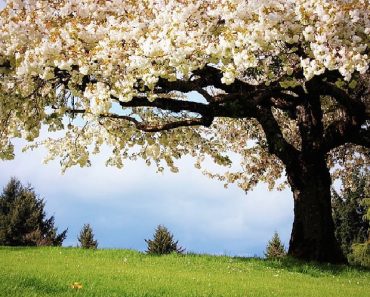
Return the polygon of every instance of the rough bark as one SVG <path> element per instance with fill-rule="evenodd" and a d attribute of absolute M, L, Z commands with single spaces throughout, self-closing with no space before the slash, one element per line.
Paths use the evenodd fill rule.
<path fill-rule="evenodd" d="M 292 164 L 286 168 L 289 182 L 293 193 L 294 201 L 294 219 L 289 248 L 288 254 L 296 258 L 303 260 L 336 263 L 345 263 L 346 260 L 334 235 L 334 225 L 332 217 L 330 188 L 331 182 L 330 174 L 325 161 L 325 157 L 321 155 L 313 155 L 309 157 L 301 155 L 295 164 Z"/>

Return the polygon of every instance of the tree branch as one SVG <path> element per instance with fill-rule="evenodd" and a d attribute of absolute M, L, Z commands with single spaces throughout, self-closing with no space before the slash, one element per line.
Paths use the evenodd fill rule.
<path fill-rule="evenodd" d="M 156 124 L 141 122 L 135 119 L 134 117 L 115 114 L 113 112 L 108 114 L 98 114 L 99 118 L 104 119 L 111 119 L 124 120 L 133 123 L 137 129 L 146 132 L 158 132 L 168 130 L 170 130 L 181 127 L 202 126 L 208 127 L 212 124 L 213 118 L 211 117 L 206 117 L 187 119 L 181 120 L 165 123 L 158 123 Z M 84 114 L 88 113 L 86 110 L 82 109 L 77 110 L 75 109 L 70 109 L 65 112 L 72 114 Z"/>
<path fill-rule="evenodd" d="M 105 115 L 104 114 L 99 116 L 102 118 L 115 119 L 124 120 L 128 121 L 134 124 L 137 129 L 146 132 L 158 132 L 168 130 L 170 130 L 181 127 L 200 126 L 204 126 L 208 127 L 212 124 L 212 120 L 207 118 L 197 118 L 181 120 L 167 123 L 150 124 L 137 121 L 135 118 L 127 116 L 122 116 L 113 114 Z"/>
<path fill-rule="evenodd" d="M 271 105 L 276 108 L 289 112 L 289 114 L 292 118 L 296 118 L 296 108 L 301 102 L 300 98 L 287 93 L 281 92 L 281 90 L 277 91 L 273 91 L 269 99 Z"/>
<path fill-rule="evenodd" d="M 368 127 L 361 128 L 356 125 L 352 125 L 350 122 L 342 120 L 343 121 L 338 121 L 334 122 L 325 129 L 323 149 L 326 154 L 331 150 L 346 143 L 351 143 L 363 146 L 363 147 L 370 148 L 370 132 Z"/>
<path fill-rule="evenodd" d="M 199 88 L 195 90 L 206 99 L 206 101 L 210 103 L 215 101 L 215 100 L 214 96 L 210 95 L 207 91 L 202 88 Z"/>
<path fill-rule="evenodd" d="M 355 121 L 363 122 L 367 118 L 366 112 L 366 108 L 362 102 L 351 97 L 345 90 L 338 88 L 335 84 L 325 81 L 321 81 L 322 88 L 321 92 L 325 95 L 325 94 L 330 96 L 336 100 L 339 104 L 343 106 L 348 114 L 358 120 Z"/>
<path fill-rule="evenodd" d="M 323 147 L 325 152 L 328 152 L 334 148 L 349 142 L 370 148 L 369 139 L 369 132 L 367 128 L 360 128 L 370 118 L 367 112 L 367 106 L 358 98 L 352 96 L 344 90 L 338 87 L 334 84 L 326 81 L 322 81 L 321 84 L 322 85 L 321 92 L 326 95 L 330 96 L 338 102 L 342 106 L 344 114 L 342 118 L 337 120 L 329 125 L 324 131 L 323 140 Z"/>
<path fill-rule="evenodd" d="M 274 154 L 284 162 L 287 166 L 295 161 L 294 155 L 295 156 L 297 155 L 298 151 L 294 146 L 287 142 L 282 133 L 279 125 L 273 115 L 270 107 L 259 107 L 257 110 L 257 118 L 261 125 L 265 133 L 268 146 L 270 153 Z"/>
<path fill-rule="evenodd" d="M 162 92 L 181 91 L 179 92 L 187 93 L 198 89 L 202 87 L 203 83 L 202 79 L 199 78 L 192 81 L 177 80 L 175 81 L 169 81 L 163 78 L 159 78 L 156 87 L 159 87 Z"/>
<path fill-rule="evenodd" d="M 228 93 L 232 93 L 241 92 L 245 93 L 254 91 L 256 90 L 256 86 L 248 84 L 236 78 L 232 84 L 228 85 L 222 83 L 221 81 L 223 74 L 221 70 L 209 65 L 205 65 L 202 69 L 195 70 L 194 73 L 195 76 L 199 76 L 201 79 L 203 87 L 208 86 L 214 86 L 219 89 L 221 89 Z"/>
<path fill-rule="evenodd" d="M 168 110 L 174 112 L 188 111 L 200 114 L 206 116 L 210 116 L 208 104 L 205 104 L 196 102 L 181 100 L 177 100 L 166 98 L 157 98 L 152 102 L 148 100 L 144 97 L 134 97 L 131 101 L 125 102 L 119 101 L 120 107 L 148 107 L 159 108 L 164 110 Z M 119 98 L 113 98 L 118 99 Z"/>

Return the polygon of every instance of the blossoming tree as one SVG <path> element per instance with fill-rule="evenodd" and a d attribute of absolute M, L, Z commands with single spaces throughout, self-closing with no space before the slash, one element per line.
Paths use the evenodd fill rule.
<path fill-rule="evenodd" d="M 122 167 L 125 159 L 142 158 L 162 171 L 166 166 L 177 172 L 175 160 L 187 154 L 194 157 L 195 165 L 208 175 L 223 180 L 226 184 L 235 182 L 244 190 L 250 190 L 260 181 L 268 183 L 270 188 L 285 186 L 274 182 L 285 174 L 294 198 L 294 221 L 289 250 L 290 255 L 303 259 L 334 262 L 340 262 L 344 259 L 335 240 L 331 214 L 330 189 L 333 179 L 341 176 L 344 186 L 350 186 L 349 176 L 351 165 L 368 169 L 370 140 L 369 123 L 369 57 L 370 13 L 368 0 L 153 0 L 133 1 L 104 0 L 64 1 L 9 0 L 0 15 L 0 155 L 2 159 L 14 158 L 12 140 L 18 137 L 49 148 L 48 159 L 60 158 L 63 169 L 74 165 L 89 166 L 89 155 L 98 153 L 102 145 L 108 145 L 112 152 L 107 164 Z M 222 168 L 216 172 L 209 172 L 202 166 L 210 158 Z M 48 127 L 50 138 L 37 140 L 42 127 Z M 230 167 L 230 154 L 241 156 L 239 163 Z"/>

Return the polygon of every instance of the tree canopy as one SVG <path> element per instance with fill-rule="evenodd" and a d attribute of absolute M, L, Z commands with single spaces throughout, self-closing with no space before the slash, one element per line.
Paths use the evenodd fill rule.
<path fill-rule="evenodd" d="M 39 141 L 50 150 L 46 160 L 59 158 L 64 169 L 74 165 L 88 166 L 90 154 L 99 153 L 102 145 L 109 144 L 112 152 L 107 164 L 122 167 L 125 159 L 142 158 L 162 171 L 167 166 L 173 171 L 177 171 L 175 160 L 186 154 L 196 157 L 195 166 L 200 168 L 208 156 L 220 165 L 230 166 L 230 153 L 240 155 L 240 167 L 211 173 L 204 168 L 205 173 L 229 183 L 236 182 L 244 190 L 252 189 L 259 181 L 267 182 L 270 188 L 286 173 L 296 204 L 290 253 L 306 259 L 327 260 L 335 255 L 328 247 L 335 245 L 330 206 L 330 167 L 333 178 L 342 177 L 346 186 L 351 186 L 350 166 L 368 167 L 370 142 L 369 121 L 369 49 L 370 35 L 369 4 L 368 0 L 284 0 L 268 1 L 246 0 L 198 1 L 193 0 L 99 1 L 30 1 L 10 0 L 0 14 L 0 158 L 13 158 L 12 138 L 19 137 L 32 141 L 38 139 L 42 126 L 50 132 L 63 131 L 55 136 Z M 318 223 L 310 226 L 310 220 Z M 327 201 L 320 206 L 319 200 Z M 322 216 L 330 221 L 321 221 Z"/>

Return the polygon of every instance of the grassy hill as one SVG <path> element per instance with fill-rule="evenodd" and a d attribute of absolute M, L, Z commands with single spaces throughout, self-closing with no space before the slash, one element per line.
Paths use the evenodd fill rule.
<path fill-rule="evenodd" d="M 172 297 L 179 296 L 214 297 L 241 296 L 245 297 L 256 296 L 315 296 L 319 297 L 328 296 L 344 297 L 370 296 L 370 271 L 340 266 L 306 264 L 288 260 L 277 262 L 263 260 L 200 255 L 172 255 L 159 257 L 146 255 L 135 251 L 125 250 L 85 250 L 74 248 L 7 248 L 0 248 L 0 296 L 13 297 L 50 296 L 128 296 L 132 297 L 167 296 Z"/>

